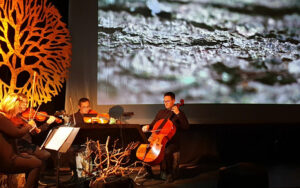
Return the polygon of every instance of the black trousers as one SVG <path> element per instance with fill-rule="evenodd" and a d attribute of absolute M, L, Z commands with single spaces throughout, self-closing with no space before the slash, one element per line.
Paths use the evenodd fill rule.
<path fill-rule="evenodd" d="M 179 164 L 174 165 L 175 161 L 174 160 L 174 154 L 175 152 L 179 152 L 179 147 L 175 144 L 170 144 L 172 143 L 168 144 L 167 144 L 165 149 L 164 158 L 160 164 L 160 169 L 161 173 L 165 173 L 167 176 L 170 175 L 175 176 L 173 175 L 177 173 L 175 171 L 178 169 L 175 169 Z M 152 171 L 151 166 L 145 166 L 146 171 L 151 174 L 153 174 Z"/>
<path fill-rule="evenodd" d="M 20 153 L 27 153 L 36 157 L 42 161 L 42 165 L 41 170 L 42 171 L 45 169 L 46 165 L 46 161 L 51 157 L 51 153 L 44 149 L 42 149 L 40 150 L 38 146 L 34 144 L 30 143 L 25 140 L 20 140 L 18 143 L 18 149 Z"/>
<path fill-rule="evenodd" d="M 82 147 L 79 145 L 72 145 L 67 152 L 68 160 L 70 168 L 73 172 L 74 176 L 74 178 L 77 178 L 78 177 L 76 163 L 76 154 L 81 151 L 82 151 Z"/>
<path fill-rule="evenodd" d="M 13 166 L 9 169 L 8 169 L 6 173 L 12 174 L 19 173 L 26 173 L 26 181 L 25 188 L 34 188 L 38 187 L 38 182 L 40 170 L 42 165 L 42 161 L 36 157 L 25 153 L 26 154 L 15 155 L 12 160 L 13 160 Z"/>
<path fill-rule="evenodd" d="M 40 150 L 38 146 L 34 144 L 29 142 L 26 140 L 20 139 L 22 140 L 18 140 L 18 151 L 21 153 L 27 153 L 31 155 L 33 155 L 40 159 L 40 160 L 45 161 L 51 156 L 50 152 L 44 149 Z"/>
<path fill-rule="evenodd" d="M 175 168 L 174 165 L 174 153 L 179 151 L 179 149 L 177 145 L 173 144 L 167 144 L 166 148 L 165 149 L 165 155 L 163 160 L 160 165 L 161 173 L 163 170 L 166 174 L 167 175 L 173 175 L 174 173 Z"/>

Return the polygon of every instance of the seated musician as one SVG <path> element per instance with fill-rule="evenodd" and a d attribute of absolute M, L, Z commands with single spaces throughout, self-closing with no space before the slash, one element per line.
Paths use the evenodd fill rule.
<path fill-rule="evenodd" d="M 182 111 L 175 105 L 175 94 L 172 92 L 168 92 L 164 94 L 164 98 L 163 100 L 165 107 L 165 109 L 160 110 L 157 114 L 155 118 L 150 125 L 146 125 L 142 127 L 143 132 L 146 132 L 152 129 L 154 125 L 158 120 L 167 118 L 171 110 L 173 114 L 171 117 L 173 117 L 170 119 L 176 127 L 176 132 L 174 136 L 167 142 L 165 150 L 165 155 L 163 160 L 160 164 L 161 174 L 161 178 L 166 180 L 168 182 L 172 182 L 174 179 L 176 174 L 176 170 L 177 170 L 179 164 L 176 164 L 174 168 L 173 163 L 174 158 L 173 155 L 175 152 L 179 152 L 180 142 L 180 133 L 182 129 L 188 129 L 189 127 L 188 121 L 183 111 Z M 152 167 L 145 167 L 148 172 L 151 177 L 153 174 L 151 168 Z"/>
<path fill-rule="evenodd" d="M 90 100 L 87 98 L 80 98 L 78 102 L 78 110 L 76 113 L 72 114 L 70 118 L 71 124 L 72 125 L 77 127 L 84 126 L 85 123 L 84 122 L 83 117 L 84 119 L 84 114 L 89 114 L 89 113 L 91 110 L 90 104 Z M 81 147 L 80 145 L 75 145 L 73 144 L 69 149 L 67 153 L 69 165 L 72 172 L 73 172 L 73 176 L 72 177 L 67 183 L 72 183 L 77 181 L 78 179 L 78 175 L 76 167 L 76 153 L 80 151 Z M 75 118 L 75 123 L 74 121 Z"/>
<path fill-rule="evenodd" d="M 16 146 L 16 138 L 19 138 L 32 131 L 37 127 L 34 121 L 24 124 L 24 126 L 20 128 L 17 128 L 11 119 L 16 117 L 19 112 L 23 109 L 20 107 L 21 99 L 17 94 L 13 93 L 8 95 L 1 100 L 0 107 L 0 162 L 0 172 L 7 173 L 26 173 L 26 178 L 27 176 L 25 187 L 32 188 L 38 186 L 38 180 L 40 169 L 42 165 L 42 161 L 36 157 L 36 156 L 24 153 L 25 154 L 20 154 Z"/>
<path fill-rule="evenodd" d="M 37 133 L 31 132 L 33 133 L 28 133 L 23 136 L 22 138 L 18 139 L 17 140 L 17 146 L 19 151 L 23 153 L 27 153 L 31 155 L 33 155 L 39 159 L 43 162 L 43 165 L 41 170 L 44 170 L 46 166 L 46 160 L 52 155 L 47 150 L 43 149 L 40 150 L 38 145 L 34 144 L 32 141 L 32 135 Z M 20 117 L 21 115 L 21 113 L 25 111 L 27 108 L 28 104 L 28 100 L 26 95 L 22 94 L 18 94 L 20 101 L 20 107 L 21 111 L 19 115 Z M 49 125 L 53 123 L 54 122 L 56 118 L 53 116 L 49 116 L 48 120 L 40 126 L 39 125 L 39 129 L 42 131 L 46 131 L 48 129 Z M 43 185 L 46 185 L 41 181 L 42 177 L 41 176 L 40 179 L 39 183 Z"/>
<path fill-rule="evenodd" d="M 74 124 L 75 124 L 75 126 L 79 127 L 83 125 L 84 125 L 84 119 L 83 121 L 84 114 L 88 114 L 91 110 L 90 104 L 90 100 L 87 98 L 80 98 L 78 102 L 78 111 L 72 115 L 71 119 L 71 123 Z M 74 123 L 73 115 L 74 115 L 75 121 Z"/>
<path fill-rule="evenodd" d="M 90 100 L 87 98 L 80 98 L 78 102 L 78 111 L 72 115 L 71 116 L 70 118 L 71 124 L 76 126 L 77 127 L 83 126 L 86 123 L 96 123 L 105 124 L 109 122 L 110 120 L 110 118 L 108 114 L 106 113 L 98 113 L 94 110 L 92 110 L 90 104 Z M 94 115 L 98 117 L 96 118 L 87 118 L 83 117 L 87 114 Z M 74 121 L 75 118 L 75 123 Z M 86 120 L 88 121 L 85 121 Z"/>

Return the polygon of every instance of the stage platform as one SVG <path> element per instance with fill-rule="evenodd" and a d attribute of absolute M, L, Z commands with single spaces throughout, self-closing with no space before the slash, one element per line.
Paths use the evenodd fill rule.
<path fill-rule="evenodd" d="M 238 163 L 227 166 L 223 166 L 218 163 L 204 163 L 196 165 L 180 165 L 180 178 L 171 183 L 167 183 L 163 180 L 161 180 L 159 174 L 160 170 L 158 165 L 154 166 L 153 169 L 154 177 L 149 179 L 147 178 L 142 178 L 135 180 L 135 187 L 183 187 L 208 188 L 241 187 L 246 188 L 254 186 L 257 187 L 282 188 L 300 188 L 300 181 L 299 177 L 300 173 L 300 164 L 293 163 L 277 164 L 266 164 L 244 163 Z M 61 187 L 70 187 L 68 188 L 76 187 L 80 188 L 89 187 L 89 179 L 80 178 L 77 182 L 69 183 L 65 183 L 71 178 L 71 174 L 65 174 L 60 176 L 61 183 Z M 55 181 L 55 175 L 50 176 L 45 176 L 45 178 L 51 181 Z M 136 176 L 135 172 L 129 177 L 134 180 Z M 38 188 L 44 188 L 48 186 L 40 186 Z M 54 185 L 48 187 L 56 187 Z"/>

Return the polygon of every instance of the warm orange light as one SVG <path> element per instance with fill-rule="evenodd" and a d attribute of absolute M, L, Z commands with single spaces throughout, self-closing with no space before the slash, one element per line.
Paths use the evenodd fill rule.
<path fill-rule="evenodd" d="M 66 79 L 71 60 L 71 49 L 70 34 L 65 24 L 61 20 L 61 16 L 56 8 L 45 0 L 0 0 L 0 99 L 9 92 L 22 93 L 26 94 L 31 99 L 33 72 L 37 72 L 34 94 L 34 105 L 48 102 L 54 96 L 61 90 L 62 84 Z"/>

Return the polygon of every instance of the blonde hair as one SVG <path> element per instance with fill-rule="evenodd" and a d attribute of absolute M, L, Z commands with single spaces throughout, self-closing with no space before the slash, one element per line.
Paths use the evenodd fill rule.
<path fill-rule="evenodd" d="M 4 113 L 8 115 L 12 115 L 17 113 L 15 112 L 18 112 L 18 107 L 19 109 L 20 102 L 22 98 L 21 95 L 15 93 L 11 93 L 7 95 L 1 100 L 0 107 L 0 112 Z"/>

